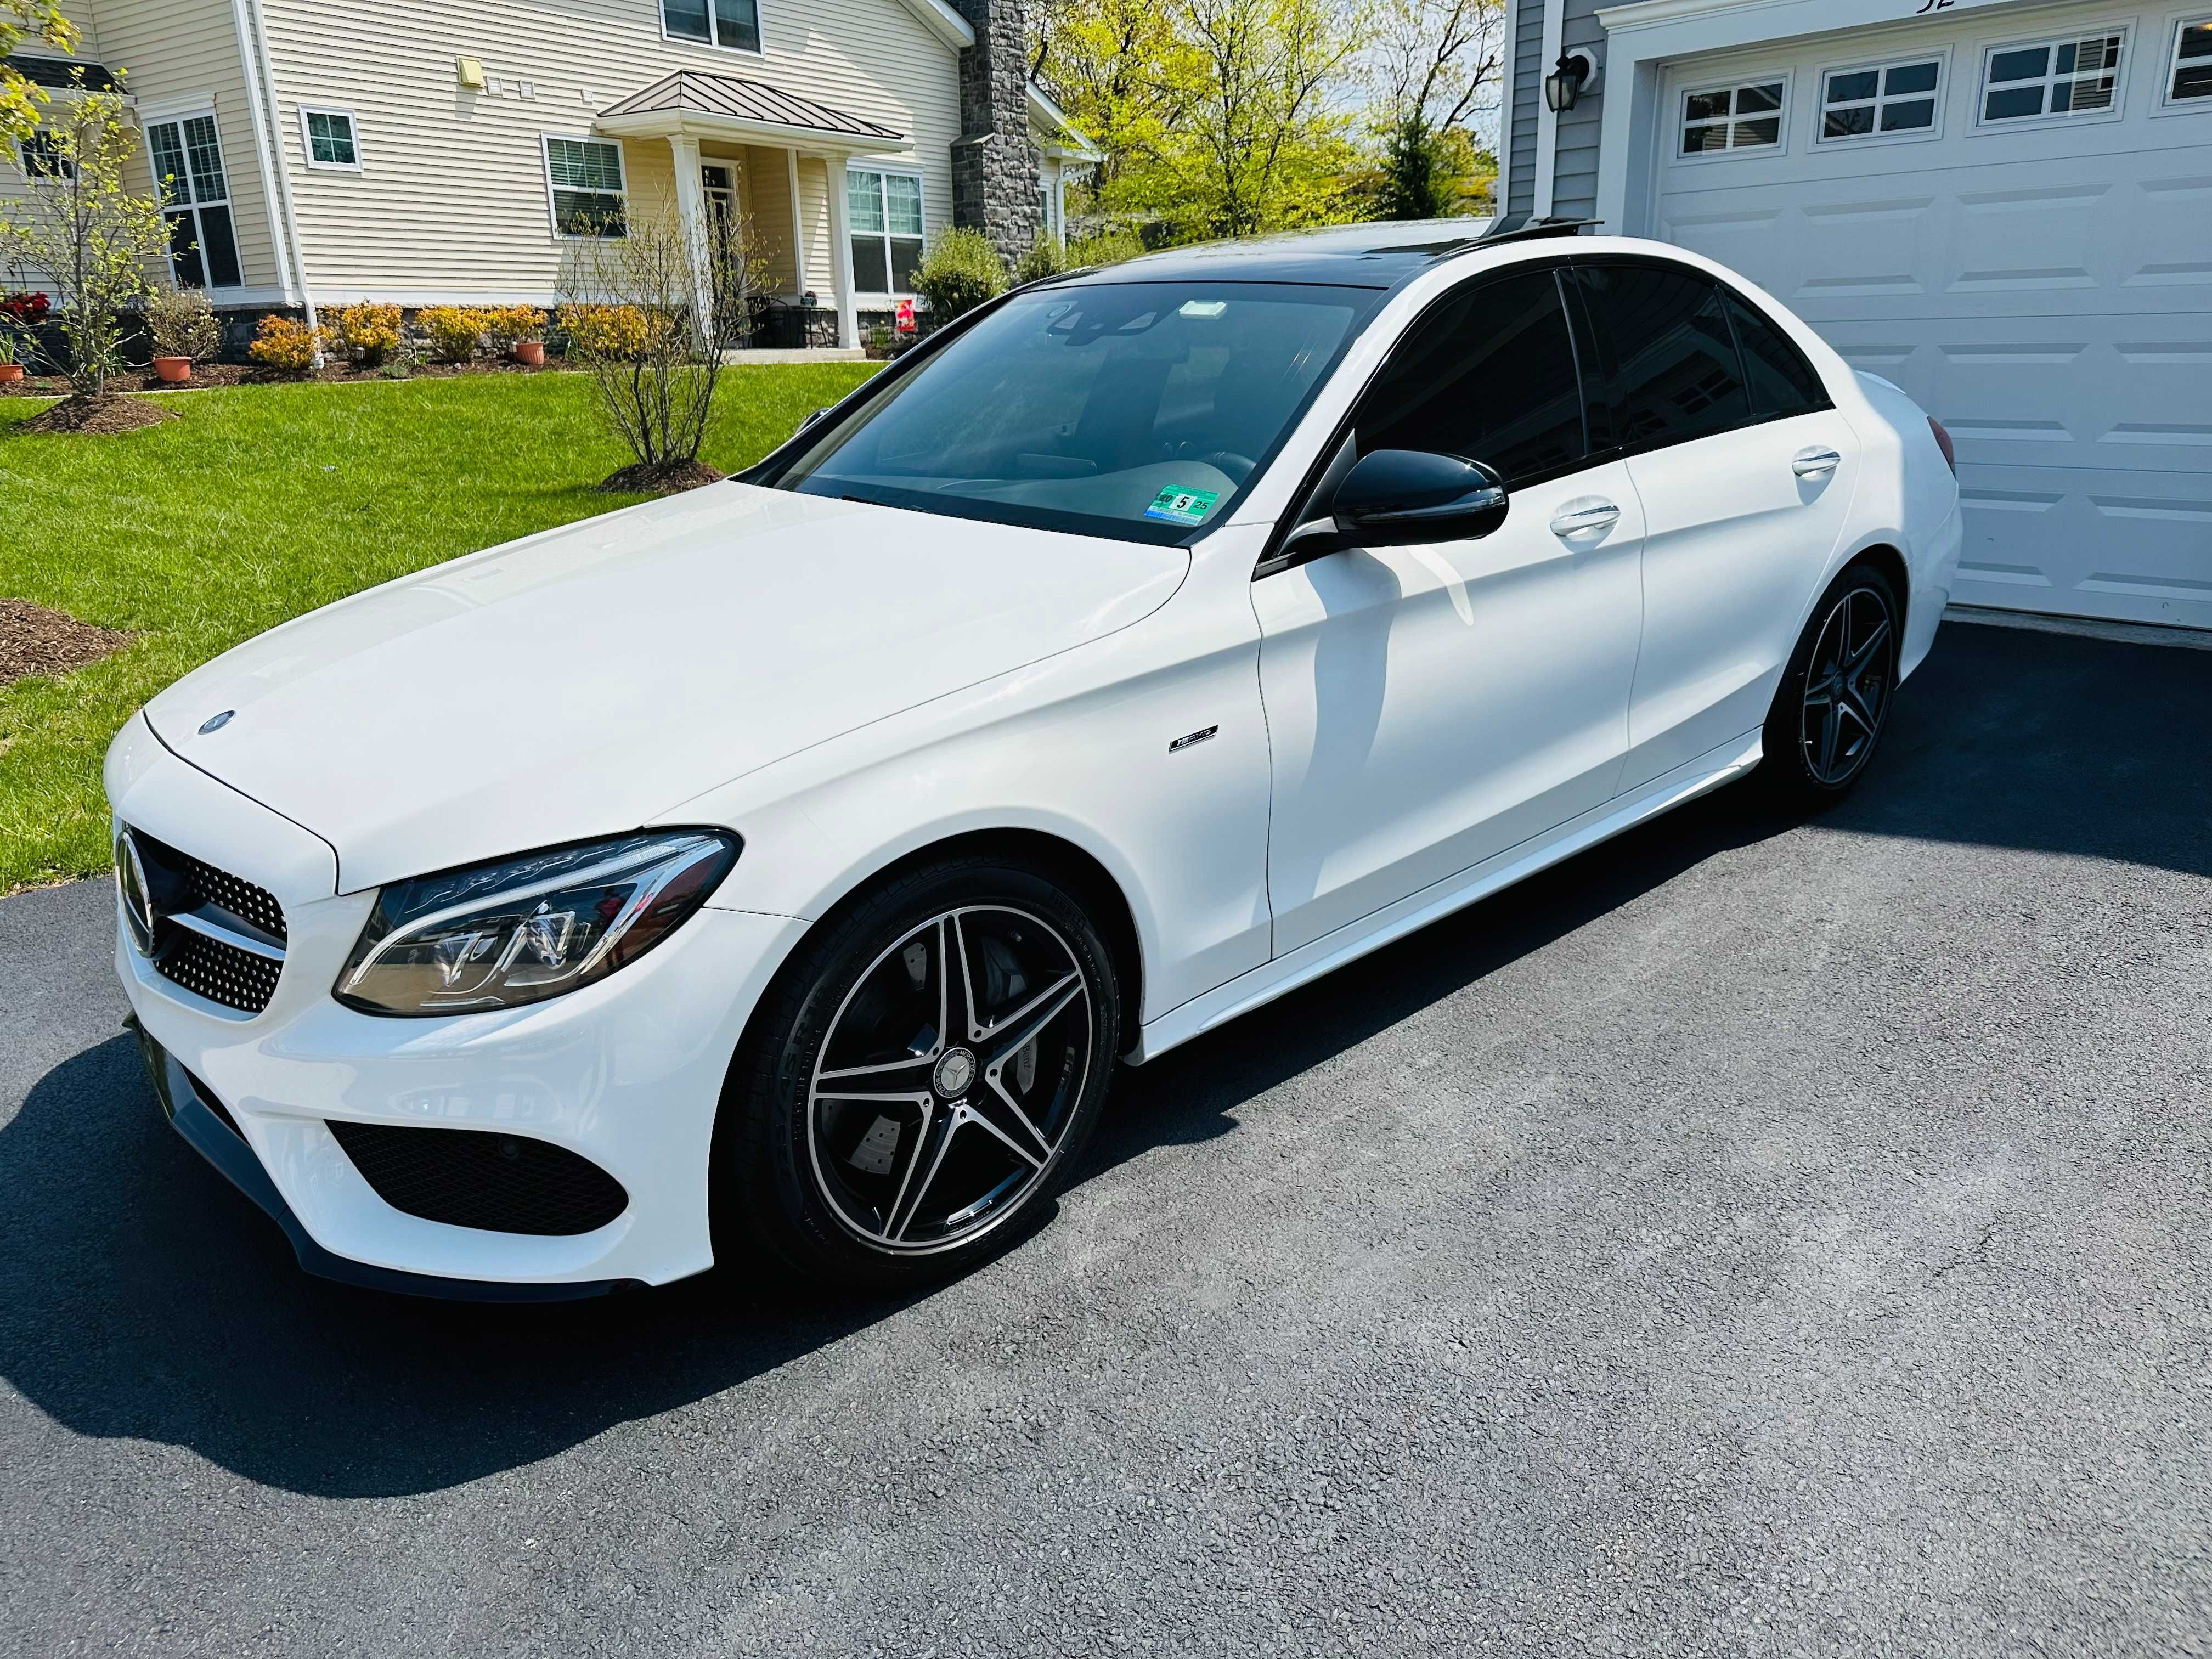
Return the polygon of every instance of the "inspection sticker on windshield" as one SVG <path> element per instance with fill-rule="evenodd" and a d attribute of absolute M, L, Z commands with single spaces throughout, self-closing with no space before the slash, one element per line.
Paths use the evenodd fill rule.
<path fill-rule="evenodd" d="M 1193 526 L 1202 523 L 1219 498 L 1218 492 L 1170 487 L 1162 489 L 1146 510 L 1144 517 Z"/>

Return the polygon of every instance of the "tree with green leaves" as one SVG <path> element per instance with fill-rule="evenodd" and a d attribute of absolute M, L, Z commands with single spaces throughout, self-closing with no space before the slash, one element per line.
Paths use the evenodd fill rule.
<path fill-rule="evenodd" d="M 170 235 L 157 199 L 130 190 L 125 172 L 135 149 L 134 133 L 119 93 L 77 91 L 52 107 L 40 130 L 52 143 L 46 165 L 27 177 L 20 196 L 0 204 L 0 243 L 14 264 L 33 271 L 53 289 L 57 320 L 69 348 L 68 374 L 76 393 L 94 397 L 105 392 L 107 377 L 121 371 L 122 313 L 153 293 L 151 276 L 168 258 Z"/>
<path fill-rule="evenodd" d="M 1367 57 L 1369 90 L 1383 149 L 1375 194 L 1376 216 L 1389 220 L 1443 217 L 1485 206 L 1496 170 L 1494 158 L 1476 145 L 1471 128 L 1478 118 L 1497 113 L 1504 46 L 1502 0 L 1377 0 L 1373 22 L 1376 43 Z"/>
<path fill-rule="evenodd" d="M 0 0 L 0 61 L 9 58 L 26 38 L 37 39 L 64 52 L 74 50 L 78 37 L 76 28 L 62 13 L 57 0 Z M 0 62 L 0 143 L 11 147 L 19 144 L 34 131 L 49 100 L 47 93 L 5 62 Z"/>

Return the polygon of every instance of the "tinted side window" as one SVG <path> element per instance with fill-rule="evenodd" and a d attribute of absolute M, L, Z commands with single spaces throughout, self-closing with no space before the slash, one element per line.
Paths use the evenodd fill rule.
<path fill-rule="evenodd" d="M 1447 298 L 1409 331 L 1367 395 L 1355 425 L 1360 454 L 1385 447 L 1442 452 L 1486 463 L 1510 483 L 1571 465 L 1587 453 L 1573 349 L 1555 275 L 1548 267 L 1484 283 Z"/>
<path fill-rule="evenodd" d="M 1639 448 L 1682 441 L 1744 423 L 1751 409 L 1741 369 L 1717 287 L 1692 272 L 1656 266 L 1590 265 L 1577 267 L 1604 365 L 1603 393 L 1613 443 Z"/>
<path fill-rule="evenodd" d="M 1779 418 L 1826 406 L 1829 400 L 1815 371 L 1802 354 L 1767 318 L 1734 293 L 1724 295 L 1747 378 L 1753 414 Z"/>

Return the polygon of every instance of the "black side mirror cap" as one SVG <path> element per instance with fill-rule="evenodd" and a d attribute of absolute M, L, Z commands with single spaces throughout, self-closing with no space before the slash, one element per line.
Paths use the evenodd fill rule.
<path fill-rule="evenodd" d="M 1493 470 L 1480 463 L 1447 454 L 1404 450 L 1376 450 L 1360 459 L 1339 485 L 1328 507 L 1338 527 L 1351 542 L 1370 545 L 1396 545 L 1471 538 L 1490 534 L 1504 522 L 1510 504 L 1504 483 Z"/>

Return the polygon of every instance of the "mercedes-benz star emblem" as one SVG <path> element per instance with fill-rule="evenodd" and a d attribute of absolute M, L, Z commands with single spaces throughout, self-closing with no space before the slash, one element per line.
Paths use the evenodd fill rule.
<path fill-rule="evenodd" d="M 946 1053 L 937 1064 L 933 1079 L 933 1085 L 940 1095 L 949 1099 L 963 1096 L 973 1084 L 977 1070 L 975 1054 L 964 1048 L 954 1048 Z"/>
<path fill-rule="evenodd" d="M 226 709 L 219 712 L 206 720 L 198 727 L 198 732 L 203 735 L 211 733 L 222 728 L 234 718 L 235 710 Z"/>
<path fill-rule="evenodd" d="M 160 918 L 151 896 L 151 890 L 132 836 L 126 830 L 117 836 L 116 864 L 118 890 L 132 944 L 142 956 L 152 957 Z"/>

